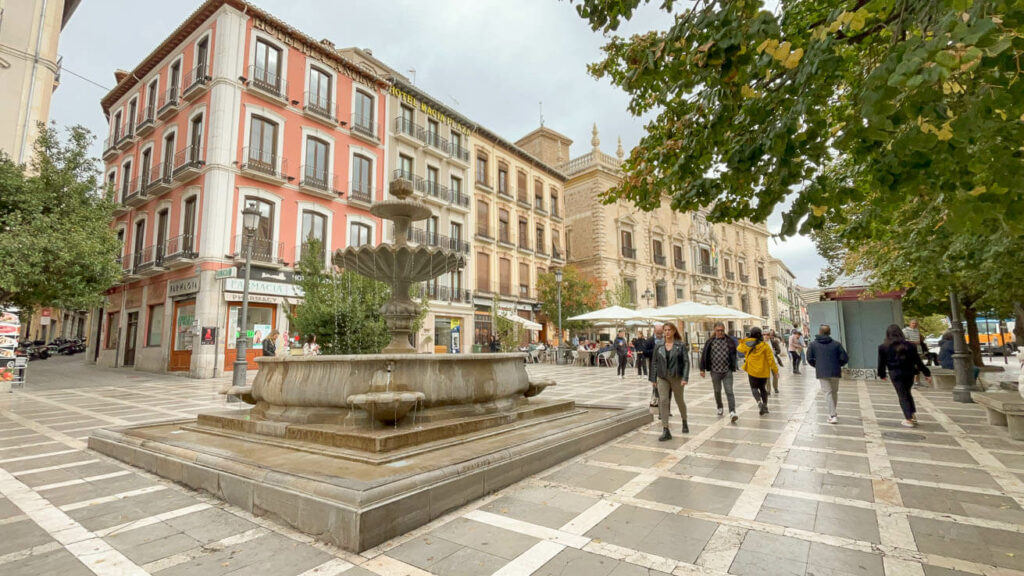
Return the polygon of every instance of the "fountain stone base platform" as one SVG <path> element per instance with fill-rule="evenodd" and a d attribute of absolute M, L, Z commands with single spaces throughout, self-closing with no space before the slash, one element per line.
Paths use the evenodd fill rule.
<path fill-rule="evenodd" d="M 88 447 L 195 489 L 203 490 L 255 514 L 271 518 L 350 551 L 359 552 L 410 531 L 455 508 L 550 467 L 652 421 L 649 410 L 579 406 L 570 400 L 535 398 L 545 383 L 529 383 L 521 355 L 465 355 L 460 359 L 421 356 L 394 363 L 391 384 L 399 389 L 425 392 L 429 400 L 396 423 L 384 424 L 337 399 L 372 391 L 381 378 L 352 379 L 382 367 L 382 355 L 367 363 L 364 357 L 337 357 L 333 357 L 260 359 L 261 370 L 253 387 L 254 408 L 202 414 L 197 418 L 99 430 L 90 437 Z M 294 406 L 301 393 L 292 386 L 306 387 L 315 405 Z M 329 373 L 345 372 L 347 377 L 329 386 Z M 398 373 L 419 375 L 419 382 L 394 376 Z M 307 388 L 313 374 L 320 383 Z M 468 376 L 461 382 L 455 373 L 463 372 Z"/>

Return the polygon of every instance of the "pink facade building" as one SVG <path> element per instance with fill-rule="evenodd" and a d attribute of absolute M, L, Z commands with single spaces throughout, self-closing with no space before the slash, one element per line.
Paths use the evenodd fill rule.
<path fill-rule="evenodd" d="M 120 205 L 114 225 L 123 241 L 123 284 L 111 290 L 99 317 L 97 363 L 108 366 L 135 366 L 143 370 L 187 372 L 194 377 L 211 377 L 230 370 L 235 357 L 234 327 L 241 302 L 241 271 L 246 249 L 240 212 L 248 203 L 258 207 L 262 218 L 251 247 L 253 259 L 249 327 L 256 341 L 272 328 L 287 332 L 287 313 L 302 295 L 293 281 L 294 267 L 312 238 L 320 242 L 325 265 L 331 251 L 351 245 L 380 242 L 382 230 L 367 208 L 384 197 L 387 83 L 372 71 L 340 55 L 328 41 L 316 41 L 250 4 L 236 0 L 208 0 L 130 72 L 117 72 L 117 85 L 101 102 L 110 123 L 110 134 L 104 145 L 105 178 Z M 257 354 L 258 344 L 249 351 L 250 361 Z"/>

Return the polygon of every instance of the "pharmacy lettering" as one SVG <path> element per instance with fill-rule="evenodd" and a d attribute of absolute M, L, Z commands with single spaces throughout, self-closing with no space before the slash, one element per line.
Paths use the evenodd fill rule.
<path fill-rule="evenodd" d="M 303 297 L 303 292 L 300 286 L 293 284 L 250 280 L 249 292 L 255 294 L 262 294 L 289 297 Z M 224 280 L 224 292 L 243 292 L 244 280 L 236 278 L 229 278 Z"/>
<path fill-rule="evenodd" d="M 200 281 L 198 276 L 173 281 L 168 283 L 167 288 L 167 296 L 172 299 L 182 296 L 193 294 L 199 291 L 199 283 Z"/>

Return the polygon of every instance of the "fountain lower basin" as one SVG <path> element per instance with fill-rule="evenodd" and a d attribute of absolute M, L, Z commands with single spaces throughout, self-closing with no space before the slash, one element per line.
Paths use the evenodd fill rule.
<path fill-rule="evenodd" d="M 372 392 L 357 394 L 348 397 L 348 403 L 368 413 L 370 417 L 379 422 L 389 424 L 402 420 L 409 412 L 425 399 L 424 393 L 420 392 L 405 391 L 389 392 Z"/>

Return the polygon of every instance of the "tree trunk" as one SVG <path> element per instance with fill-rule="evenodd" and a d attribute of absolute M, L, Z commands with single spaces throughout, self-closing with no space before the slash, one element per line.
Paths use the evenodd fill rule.
<path fill-rule="evenodd" d="M 1015 325 L 1014 331 L 1015 343 L 1018 347 L 1024 344 L 1024 303 L 1018 301 L 1014 303 Z"/>
<path fill-rule="evenodd" d="M 968 333 L 968 339 L 969 349 L 975 366 L 980 367 L 984 365 L 982 359 L 977 321 L 977 310 L 972 306 L 965 305 L 965 316 Z"/>

